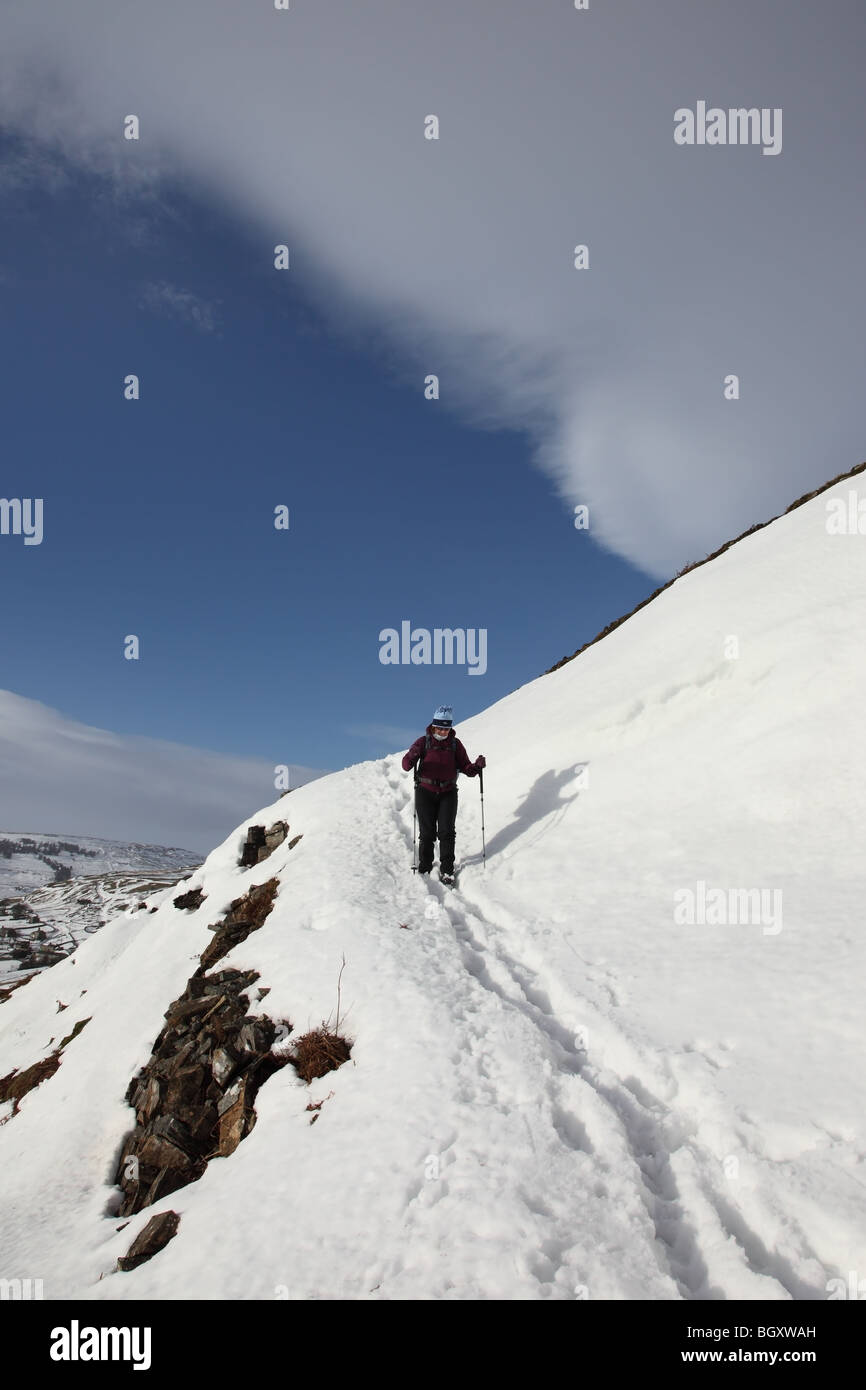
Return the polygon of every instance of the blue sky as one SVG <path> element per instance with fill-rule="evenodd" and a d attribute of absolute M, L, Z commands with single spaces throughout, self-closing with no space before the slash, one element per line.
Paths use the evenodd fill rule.
<path fill-rule="evenodd" d="M 304 294 L 303 268 L 278 275 L 265 248 L 214 207 L 169 188 L 149 211 L 146 235 L 86 176 L 52 192 L 31 187 L 7 217 L 3 260 L 15 275 L 3 289 L 5 332 L 14 349 L 7 371 L 5 496 L 43 496 L 45 538 L 39 547 L 4 537 L 5 590 L 15 596 L 7 620 L 3 685 L 89 724 L 214 749 L 327 769 L 392 750 L 445 700 L 463 719 L 537 675 L 655 587 L 646 573 L 597 547 L 531 463 L 527 439 L 515 431 L 475 429 L 423 394 L 423 375 L 408 381 L 386 346 L 325 322 Z M 489 669 L 383 666 L 378 633 L 406 619 L 418 627 L 486 628 Z M 291 508 L 288 532 L 273 529 L 273 508 L 282 502 Z M 122 399 L 127 370 L 141 379 L 141 400 Z M 141 659 L 126 661 L 122 639 L 131 632 L 140 637 Z"/>
<path fill-rule="evenodd" d="M 832 20 L 806 0 L 733 0 L 723 8 L 624 0 L 583 10 L 508 0 L 297 1 L 287 12 L 217 0 L 118 6 L 114 0 L 7 0 L 0 64 L 0 299 L 4 313 L 3 497 L 44 498 L 43 544 L 0 535 L 5 624 L 0 688 L 81 725 L 166 749 L 208 749 L 246 762 L 249 810 L 268 801 L 274 764 L 333 769 L 404 746 L 444 701 L 460 723 L 571 652 L 676 571 L 863 459 L 866 291 L 862 267 L 864 109 L 861 71 L 866 15 L 859 0 L 837 0 Z M 382 666 L 377 634 L 407 620 L 417 628 L 486 629 L 488 669 Z M 773 117 L 773 151 L 757 141 L 678 142 L 679 113 L 740 108 Z M 43 730 L 63 782 L 62 725 L 10 700 L 5 707 L 7 745 Z M 20 803 L 39 821 L 38 796 L 0 757 L 0 819 L 12 825 Z M 56 830 L 105 834 L 102 782 L 87 795 Z M 131 794 L 109 817 L 128 837 L 167 837 Z M 220 811 L 228 830 L 239 819 L 236 789 Z M 123 378 L 140 376 L 141 400 L 123 401 Z M 571 524 L 576 503 L 590 506 L 589 533 Z M 122 766 L 147 766 L 138 743 L 127 745 Z M 140 661 L 123 660 L 123 637 L 139 636 Z M 424 377 L 439 374 L 441 400 L 424 400 Z M 291 270 L 273 269 L 277 243 L 290 246 Z M 289 506 L 291 529 L 275 531 L 273 509 Z M 137 142 L 122 135 L 129 112 L 141 123 Z M 574 268 L 575 246 L 588 247 L 586 268 Z"/>

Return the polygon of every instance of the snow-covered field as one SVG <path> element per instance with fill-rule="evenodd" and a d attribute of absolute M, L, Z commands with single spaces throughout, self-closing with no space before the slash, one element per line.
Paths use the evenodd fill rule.
<path fill-rule="evenodd" d="M 411 783 L 396 754 L 313 782 L 243 823 L 184 884 L 208 895 L 194 913 L 174 909 L 168 888 L 156 913 L 123 914 L 0 1006 L 0 1074 L 38 1062 L 81 1019 L 91 1020 L 66 1049 L 61 1066 L 0 1129 L 0 1277 L 43 1278 L 46 1299 L 827 1299 L 829 1280 L 866 1274 L 866 1079 L 864 1065 L 866 746 L 861 733 L 866 684 L 866 537 L 826 534 L 826 498 L 851 491 L 846 481 L 692 572 L 574 662 L 522 688 L 458 729 L 471 757 L 485 753 L 486 866 L 482 864 L 479 785 L 463 780 L 458 830 L 459 890 L 413 876 Z M 259 1008 L 303 1031 L 335 1013 L 342 958 L 341 1010 L 355 1045 L 351 1062 L 307 1087 L 287 1066 L 259 1091 L 256 1127 L 229 1158 L 212 1160 L 203 1178 L 122 1223 L 110 1214 L 117 1151 L 133 1117 L 123 1097 L 229 902 L 277 873 L 281 887 L 271 916 L 218 967 L 255 968 L 270 992 Z M 115 1262 L 156 1211 L 177 1210 L 181 1228 L 167 1248 L 132 1273 L 114 1273 Z M 237 862 L 245 828 L 287 816 L 302 841 L 246 871 Z M 315 1125 L 305 1107 L 323 1099 Z"/>
<path fill-rule="evenodd" d="M 48 951 L 66 955 L 105 923 L 128 909 L 134 910 L 152 895 L 178 883 L 182 876 L 179 867 L 154 869 L 86 875 L 32 890 L 0 907 L 0 987 L 17 982 L 35 969 L 33 952 Z M 175 890 L 175 895 L 184 891 L 182 882 Z M 168 851 L 168 864 L 174 852 Z"/>
<path fill-rule="evenodd" d="M 183 872 L 200 861 L 201 856 L 188 850 L 64 834 L 53 834 L 0 830 L 0 844 L 19 847 L 13 852 L 0 856 L 0 901 L 9 896 L 18 896 L 47 886 L 56 880 L 58 864 L 75 877 L 117 874 L 145 870 Z"/>

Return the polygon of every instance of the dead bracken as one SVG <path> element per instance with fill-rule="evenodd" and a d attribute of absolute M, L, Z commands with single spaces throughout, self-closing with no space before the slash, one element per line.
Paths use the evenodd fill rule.
<path fill-rule="evenodd" d="M 81 1031 L 91 1019 L 87 1018 L 79 1021 L 54 1051 L 45 1058 L 22 1071 L 15 1069 L 6 1076 L 0 1079 L 0 1102 L 13 1101 L 12 1115 L 18 1114 L 20 1100 L 27 1094 L 55 1074 L 61 1064 L 61 1055 L 64 1049 Z"/>
<path fill-rule="evenodd" d="M 308 1083 L 343 1065 L 351 1056 L 351 1042 L 343 1036 L 324 1027 L 320 1027 L 307 1033 L 298 1039 L 288 1057 L 301 1079 Z"/>

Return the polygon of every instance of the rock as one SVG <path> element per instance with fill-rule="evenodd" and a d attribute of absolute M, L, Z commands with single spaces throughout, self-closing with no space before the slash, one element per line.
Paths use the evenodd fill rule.
<path fill-rule="evenodd" d="M 146 1125 L 158 1108 L 161 1097 L 159 1081 L 156 1077 L 151 1076 L 139 1088 L 139 1093 L 134 1102 L 139 1122 Z"/>
<path fill-rule="evenodd" d="M 233 1103 L 221 1111 L 220 1122 L 218 1152 L 219 1156 L 228 1156 L 235 1150 L 243 1137 L 246 1114 L 246 1078 L 240 1078 L 230 1089 L 223 1101 L 230 1095 L 234 1096 Z"/>
<path fill-rule="evenodd" d="M 265 860 L 288 836 L 289 824 L 281 820 L 276 822 L 266 830 L 261 826 L 252 826 L 248 828 L 246 839 L 242 848 L 240 863 L 242 867 L 250 867 Z"/>
<path fill-rule="evenodd" d="M 197 909 L 201 904 L 205 896 L 202 888 L 197 888 L 177 897 L 173 901 L 174 907 L 183 910 L 187 910 L 191 911 Z"/>
<path fill-rule="evenodd" d="M 162 1097 L 165 1109 L 172 1115 L 184 1117 L 184 1122 L 188 1124 L 189 1118 L 201 1109 L 205 1092 L 210 1079 L 210 1074 L 204 1065 L 196 1063 L 189 1066 L 174 1070 L 167 1080 Z"/>
<path fill-rule="evenodd" d="M 138 1203 L 137 1209 L 142 1209 L 157 1200 L 160 1195 L 166 1195 L 184 1184 L 183 1180 L 172 1183 L 170 1179 L 174 1176 L 180 1176 L 177 1169 L 173 1175 L 171 1169 L 161 1169 L 148 1187 L 143 1197 Z"/>
<path fill-rule="evenodd" d="M 213 999 L 205 994 L 200 996 L 186 999 L 181 998 L 173 1003 L 166 1012 L 164 1016 L 170 1025 L 175 1025 L 183 1020 L 191 1018 L 197 1014 L 202 1014 L 213 1004 Z"/>
<path fill-rule="evenodd" d="M 145 1135 L 136 1149 L 135 1154 L 142 1168 L 169 1168 L 187 1170 L 191 1165 L 190 1155 L 169 1140 L 150 1133 Z"/>
<path fill-rule="evenodd" d="M 238 1058 L 223 1047 L 216 1047 L 213 1052 L 211 1060 L 211 1070 L 214 1081 L 223 1090 L 238 1068 Z"/>
<path fill-rule="evenodd" d="M 265 843 L 265 830 L 263 826 L 252 826 L 248 828 L 246 839 L 242 848 L 240 863 L 241 867 L 249 867 L 255 865 L 258 861 L 258 851 Z"/>
<path fill-rule="evenodd" d="M 207 971 L 253 931 L 261 927 L 271 910 L 280 882 L 275 876 L 263 884 L 255 885 L 241 898 L 234 900 L 222 923 L 217 928 L 213 938 L 200 957 L 200 972 Z"/>
<path fill-rule="evenodd" d="M 126 1255 L 118 1259 L 118 1271 L 127 1272 L 146 1262 L 167 1245 L 177 1232 L 180 1222 L 179 1214 L 171 1210 L 153 1216 L 133 1242 Z"/>
<path fill-rule="evenodd" d="M 276 1032 L 274 1024 L 267 1018 L 261 1019 L 247 1019 L 239 1031 L 237 1039 L 238 1046 L 243 1052 L 255 1055 L 262 1056 L 270 1052 Z"/>
<path fill-rule="evenodd" d="M 221 1097 L 217 1103 L 217 1112 L 220 1117 L 227 1111 L 233 1107 L 241 1096 L 245 1086 L 244 1078 L 240 1077 L 235 1080 Z"/>
<path fill-rule="evenodd" d="M 207 976 L 200 967 L 189 980 L 184 994 L 166 1010 L 165 1025 L 155 1042 L 150 1060 L 129 1083 L 125 1099 L 135 1107 L 137 1126 L 124 1144 L 116 1179 L 124 1194 L 118 1215 L 127 1216 L 202 1176 L 211 1157 L 231 1154 L 255 1123 L 253 1104 L 258 1087 L 289 1059 L 270 1055 L 276 1025 L 268 1018 L 249 1015 L 246 993 L 258 978 L 257 971 L 224 970 Z M 220 928 L 219 945 L 247 934 L 261 924 L 271 907 L 278 884 L 274 878 L 235 901 Z"/>

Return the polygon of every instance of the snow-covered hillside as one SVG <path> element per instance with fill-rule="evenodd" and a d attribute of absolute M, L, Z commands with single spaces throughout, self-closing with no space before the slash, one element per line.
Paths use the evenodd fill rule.
<path fill-rule="evenodd" d="M 827 498 L 848 498 L 848 479 L 691 572 L 578 659 L 520 689 L 458 729 L 471 757 L 485 753 L 486 867 L 482 862 L 479 785 L 462 781 L 456 892 L 413 876 L 411 782 L 396 755 L 320 779 L 252 817 L 211 854 L 183 888 L 204 890 L 199 908 L 176 909 L 173 889 L 151 898 L 158 911 L 120 916 L 0 1006 L 0 1073 L 38 1063 L 66 1036 L 60 1065 L 0 1127 L 3 1177 L 0 1277 L 43 1278 L 46 1298 L 656 1299 L 826 1299 L 829 1281 L 866 1269 L 866 1082 L 864 1066 L 866 746 L 861 734 L 866 685 L 866 536 L 827 532 Z M 231 902 L 276 876 L 280 884 L 271 914 L 215 967 L 258 971 L 250 1009 L 302 1032 L 336 1013 L 338 982 L 352 1060 L 307 1086 L 289 1066 L 270 1076 L 256 1096 L 257 1125 L 228 1157 L 213 1157 L 201 1179 L 121 1219 L 117 1156 L 135 1117 L 124 1097 Z M 133 1272 L 116 1273 L 116 1262 L 156 1212 L 179 1212 L 179 1231 L 165 1248 Z M 252 869 L 238 866 L 246 828 L 288 818 L 291 836 Z M 419 733 L 433 709 L 418 710 Z"/>
<path fill-rule="evenodd" d="M 84 875 L 48 885 L 0 902 L 0 991 L 10 985 L 17 987 L 35 971 L 48 968 L 75 949 L 84 939 L 120 913 L 146 910 L 151 895 L 179 883 L 182 876 L 177 866 L 168 868 Z M 170 866 L 175 851 L 167 851 L 167 862 Z"/>
<path fill-rule="evenodd" d="M 179 875 L 201 861 L 201 856 L 192 851 L 171 847 L 123 842 L 66 834 L 53 834 L 0 830 L 0 901 L 8 897 L 17 897 L 60 880 L 81 876 L 106 876 L 139 871 L 175 872 Z"/>

